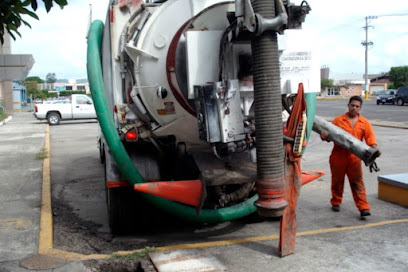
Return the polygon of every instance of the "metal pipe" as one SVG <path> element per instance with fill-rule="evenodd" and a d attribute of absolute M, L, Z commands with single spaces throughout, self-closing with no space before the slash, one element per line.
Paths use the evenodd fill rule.
<path fill-rule="evenodd" d="M 316 116 L 314 118 L 313 130 L 320 134 L 324 131 L 328 131 L 328 140 L 333 142 L 345 149 L 346 149 L 364 161 L 367 167 L 368 166 L 372 165 L 377 157 L 379 156 L 379 150 L 372 148 L 339 127 L 327 121 L 320 117 Z"/>
<path fill-rule="evenodd" d="M 258 212 L 261 216 L 272 217 L 278 217 L 282 215 L 287 203 L 284 198 L 285 191 L 284 186 L 284 155 L 282 125 L 281 107 L 280 77 L 278 51 L 277 36 L 275 31 L 267 30 L 252 40 L 251 44 L 254 68 L 254 100 L 256 124 L 257 166 L 257 178 L 256 187 L 259 199 L 255 202 Z M 259 13 L 264 18 L 271 18 L 275 17 L 275 1 L 267 0 L 253 0 L 252 4 L 255 13 Z"/>

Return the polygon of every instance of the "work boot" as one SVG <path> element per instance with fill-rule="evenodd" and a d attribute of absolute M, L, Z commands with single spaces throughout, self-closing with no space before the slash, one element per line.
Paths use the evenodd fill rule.
<path fill-rule="evenodd" d="M 339 212 L 340 210 L 340 206 L 338 205 L 332 205 L 332 210 L 336 212 Z"/>
<path fill-rule="evenodd" d="M 362 210 L 360 211 L 361 217 L 370 216 L 371 215 L 370 210 Z"/>

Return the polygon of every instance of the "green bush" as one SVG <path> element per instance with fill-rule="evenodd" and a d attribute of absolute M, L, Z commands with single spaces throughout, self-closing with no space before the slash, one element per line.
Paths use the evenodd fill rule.
<path fill-rule="evenodd" d="M 3 110 L 3 108 L 0 103 L 0 121 L 2 121 L 8 117 L 8 113 L 7 115 Z"/>
<path fill-rule="evenodd" d="M 73 94 L 86 94 L 86 91 L 61 91 L 59 92 L 60 96 L 71 96 Z"/>

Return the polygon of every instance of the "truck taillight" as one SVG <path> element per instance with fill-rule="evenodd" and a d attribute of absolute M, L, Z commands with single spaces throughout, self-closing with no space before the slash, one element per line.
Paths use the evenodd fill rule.
<path fill-rule="evenodd" d="M 138 137 L 137 132 L 132 131 L 128 131 L 125 136 L 127 141 L 136 141 Z"/>
<path fill-rule="evenodd" d="M 113 23 L 114 21 L 114 14 L 112 8 L 110 8 L 109 12 L 110 22 Z"/>
<path fill-rule="evenodd" d="M 35 106 L 35 107 L 35 111 L 37 114 L 38 110 L 37 106 Z"/>
<path fill-rule="evenodd" d="M 286 122 L 283 122 L 282 126 L 283 134 L 286 135 L 288 131 L 287 127 L 285 126 L 287 125 Z"/>

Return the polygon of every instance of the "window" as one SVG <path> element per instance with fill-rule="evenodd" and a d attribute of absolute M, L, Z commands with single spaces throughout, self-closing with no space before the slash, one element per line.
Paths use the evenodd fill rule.
<path fill-rule="evenodd" d="M 79 104 L 91 104 L 91 101 L 87 98 L 83 96 L 80 96 L 76 98 L 76 103 Z"/>

